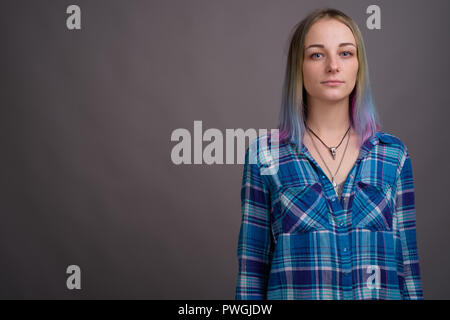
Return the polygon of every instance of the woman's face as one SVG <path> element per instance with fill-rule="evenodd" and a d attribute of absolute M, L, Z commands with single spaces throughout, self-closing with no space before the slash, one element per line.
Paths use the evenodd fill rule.
<path fill-rule="evenodd" d="M 357 57 L 357 53 L 356 42 L 352 32 L 346 25 L 337 20 L 328 18 L 324 18 L 315 22 L 310 28 L 306 35 L 303 68 L 303 82 L 308 95 L 318 100 L 327 101 L 336 101 L 344 99 L 348 97 L 354 88 L 356 81 L 359 64 Z M 327 85 L 324 82 L 329 80 L 338 80 L 343 82 L 333 85 Z"/>

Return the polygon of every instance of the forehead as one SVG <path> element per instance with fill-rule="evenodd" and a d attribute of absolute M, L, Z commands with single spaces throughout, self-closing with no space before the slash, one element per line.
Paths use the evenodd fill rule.
<path fill-rule="evenodd" d="M 350 28 L 343 23 L 335 19 L 328 18 L 324 18 L 319 20 L 312 24 L 305 37 L 305 47 L 306 47 L 312 44 L 322 44 L 326 46 L 336 46 L 341 43 L 353 43 L 356 47 L 356 42 L 353 34 Z"/>

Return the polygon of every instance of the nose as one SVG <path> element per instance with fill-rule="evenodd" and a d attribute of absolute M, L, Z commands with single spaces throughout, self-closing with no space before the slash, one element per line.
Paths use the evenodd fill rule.
<path fill-rule="evenodd" d="M 340 68 L 341 67 L 339 67 L 337 59 L 333 57 L 330 57 L 328 60 L 327 68 L 327 72 L 333 72 L 331 73 L 338 72 Z"/>

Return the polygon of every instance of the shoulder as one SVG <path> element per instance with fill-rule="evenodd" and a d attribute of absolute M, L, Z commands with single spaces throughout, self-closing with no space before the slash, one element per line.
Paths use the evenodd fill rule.
<path fill-rule="evenodd" d="M 392 148 L 396 148 L 406 152 L 407 151 L 407 147 L 405 143 L 397 136 L 391 133 L 386 132 L 382 131 L 378 131 L 377 134 L 380 143 L 388 146 Z"/>
<path fill-rule="evenodd" d="M 272 142 L 270 133 L 265 133 L 254 138 L 250 139 L 248 148 L 246 150 L 246 163 L 261 165 L 264 161 L 270 151 Z"/>
<path fill-rule="evenodd" d="M 379 139 L 379 143 L 389 150 L 387 152 L 385 148 L 384 153 L 398 159 L 398 164 L 402 167 L 406 159 L 410 156 L 408 148 L 404 142 L 397 136 L 391 133 L 386 132 L 382 131 L 377 131 L 377 135 Z"/>
<path fill-rule="evenodd" d="M 257 164 L 260 166 L 266 166 L 270 165 L 275 161 L 274 157 L 278 158 L 284 154 L 288 152 L 291 142 L 287 139 L 284 138 L 279 135 L 278 131 L 271 131 L 271 130 L 258 136 L 254 138 L 249 141 L 249 146 L 246 150 L 246 162 L 249 161 L 253 164 Z"/>
<path fill-rule="evenodd" d="M 400 146 L 404 146 L 404 144 L 402 140 L 397 136 L 391 133 L 383 131 L 378 131 L 377 134 L 381 142 L 388 144 L 392 144 Z"/>

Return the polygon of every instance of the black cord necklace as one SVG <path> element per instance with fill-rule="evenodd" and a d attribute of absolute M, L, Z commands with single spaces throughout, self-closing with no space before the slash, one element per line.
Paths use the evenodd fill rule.
<path fill-rule="evenodd" d="M 314 132 L 310 127 L 306 125 L 306 126 L 319 140 L 324 145 L 328 148 L 333 158 L 334 161 L 335 159 L 336 153 L 336 149 L 341 145 L 345 137 L 349 131 L 351 127 L 350 125 L 349 127 L 344 135 L 341 140 L 339 144 L 335 147 L 330 147 L 323 142 Z"/>

